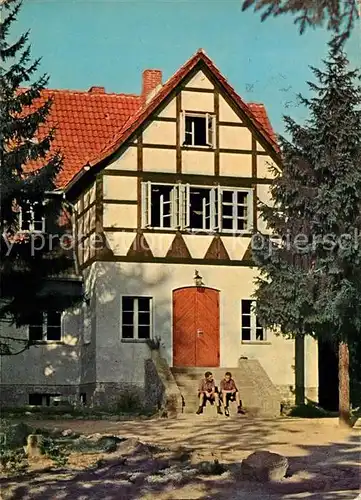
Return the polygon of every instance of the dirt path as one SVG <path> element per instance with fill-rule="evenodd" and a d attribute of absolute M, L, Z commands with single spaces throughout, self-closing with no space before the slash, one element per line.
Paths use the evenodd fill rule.
<path fill-rule="evenodd" d="M 196 479 L 190 484 L 176 489 L 158 485 L 143 490 L 122 482 L 115 467 L 102 477 L 86 474 L 78 474 L 74 477 L 41 477 L 33 481 L 31 490 L 18 482 L 12 494 L 2 496 L 6 500 L 25 499 L 34 500 L 54 499 L 88 500 L 98 498 L 109 500 L 145 500 L 153 498 L 160 500 L 203 499 L 226 500 L 271 500 L 275 499 L 294 500 L 302 499 L 313 500 L 356 500 L 361 482 L 360 468 L 361 458 L 361 429 L 345 430 L 338 428 L 336 419 L 280 419 L 274 420 L 238 418 L 226 419 L 190 416 L 176 420 L 145 420 L 118 422 L 100 421 L 36 421 L 35 426 L 68 429 L 85 434 L 101 433 L 137 438 L 142 441 L 171 447 L 183 445 L 196 449 L 211 449 L 217 451 L 224 463 L 238 462 L 259 448 L 283 454 L 289 458 L 292 477 L 266 487 L 218 477 L 200 480 Z"/>

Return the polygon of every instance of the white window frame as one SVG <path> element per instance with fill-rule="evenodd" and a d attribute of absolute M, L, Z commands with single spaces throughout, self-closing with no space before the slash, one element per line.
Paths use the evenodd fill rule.
<path fill-rule="evenodd" d="M 199 112 L 183 111 L 181 119 L 182 123 L 181 130 L 181 143 L 183 147 L 198 148 L 215 149 L 215 125 L 215 114 L 206 112 L 204 113 Z M 186 144 L 186 117 L 205 118 L 206 136 L 206 144 L 204 145 L 195 144 L 195 132 L 192 128 L 191 135 L 191 144 Z"/>
<path fill-rule="evenodd" d="M 147 181 L 142 184 L 142 228 L 148 228 L 164 230 L 178 229 L 180 226 L 180 184 L 162 183 Z M 170 194 L 170 202 L 164 202 L 162 205 L 162 199 L 160 206 L 160 220 L 161 224 L 159 227 L 151 225 L 152 212 L 151 198 L 152 190 L 152 186 L 169 186 L 173 188 Z M 170 227 L 163 226 L 165 216 L 162 216 L 162 211 L 165 203 L 170 203 Z"/>
<path fill-rule="evenodd" d="M 40 203 L 38 202 L 30 203 L 30 201 L 25 202 L 29 205 L 30 209 L 24 213 L 30 213 L 30 218 L 29 229 L 22 229 L 23 221 L 23 212 L 24 214 L 23 208 L 20 204 L 19 207 L 19 231 L 23 233 L 38 233 L 40 234 L 45 232 L 45 219 L 44 215 L 40 220 L 35 220 L 34 211 L 34 205 L 38 205 Z M 35 223 L 40 223 L 41 221 L 42 227 L 41 229 L 35 229 L 34 226 Z M 44 203 L 41 204 L 44 206 Z"/>
<path fill-rule="evenodd" d="M 189 184 L 185 184 L 182 192 L 183 198 L 181 206 L 183 210 L 182 215 L 182 229 L 197 232 L 199 231 L 211 233 L 220 229 L 220 206 L 219 202 L 220 198 L 220 187 L 216 186 Z M 209 217 L 210 221 L 209 228 L 205 228 L 207 218 L 206 215 L 206 207 L 207 203 L 203 200 L 202 214 L 203 224 L 203 228 L 190 228 L 190 218 L 191 210 L 190 195 L 191 189 L 206 189 L 210 191 L 209 201 L 210 209 L 210 213 Z"/>
<path fill-rule="evenodd" d="M 219 223 L 221 232 L 226 233 L 237 233 L 239 234 L 253 232 L 253 189 L 249 188 L 244 188 L 220 187 L 220 193 L 218 198 L 219 208 Z M 232 211 L 232 229 L 223 228 L 223 191 L 233 192 Z M 238 206 L 242 206 L 237 202 L 237 195 L 239 192 L 243 192 L 247 193 L 247 226 L 245 230 L 238 229 L 238 215 L 237 210 Z"/>
<path fill-rule="evenodd" d="M 249 188 L 235 188 L 217 185 L 217 186 L 179 183 L 175 184 L 146 181 L 142 183 L 142 227 L 165 231 L 169 230 L 180 229 L 184 231 L 196 232 L 198 231 L 210 233 L 217 231 L 222 233 L 245 234 L 253 231 L 253 189 Z M 165 227 L 162 218 L 162 202 L 160 205 L 160 214 L 161 226 L 151 226 L 151 200 L 152 186 L 169 186 L 173 188 L 171 192 L 170 201 L 171 209 L 170 218 L 171 220 L 170 227 Z M 205 214 L 205 204 L 203 207 L 203 228 L 190 228 L 191 214 L 191 210 L 190 197 L 191 189 L 205 189 L 210 191 L 210 199 L 209 218 Z M 233 192 L 232 211 L 232 229 L 223 228 L 223 191 Z M 239 192 L 246 193 L 247 197 L 247 224 L 245 229 L 238 229 L 238 214 L 237 210 L 240 205 L 237 200 L 237 195 Z M 206 228 L 206 219 L 210 218 L 210 227 Z"/>
<path fill-rule="evenodd" d="M 122 342 L 147 342 L 147 340 L 153 338 L 154 319 L 154 300 L 152 296 L 146 295 L 122 294 L 120 298 L 120 338 Z M 150 312 L 149 339 L 139 338 L 138 319 L 139 306 L 138 305 L 138 299 L 144 299 L 150 299 L 150 306 L 149 308 Z M 123 338 L 123 316 L 122 318 L 123 310 L 123 298 L 131 298 L 135 301 L 133 311 L 133 338 Z"/>
<path fill-rule="evenodd" d="M 38 327 L 42 326 L 42 339 L 32 341 L 32 342 L 37 343 L 62 343 L 63 341 L 63 327 L 64 311 L 51 311 L 60 313 L 60 339 L 58 340 L 48 340 L 47 336 L 48 318 L 48 312 L 44 311 L 42 313 L 43 318 L 43 322 L 42 325 L 29 324 L 28 327 L 28 337 L 30 341 L 30 327 Z M 48 325 L 51 326 L 56 326 L 54 325 Z"/>
<path fill-rule="evenodd" d="M 263 339 L 257 339 L 257 317 L 255 311 L 256 301 L 253 299 L 242 298 L 240 302 L 240 338 L 242 343 L 262 343 L 267 342 L 267 335 L 266 328 L 262 326 L 263 335 Z M 242 336 L 243 321 L 243 316 L 250 316 L 250 339 L 244 340 Z M 251 310 L 250 314 L 243 313 L 243 301 L 251 301 Z"/>

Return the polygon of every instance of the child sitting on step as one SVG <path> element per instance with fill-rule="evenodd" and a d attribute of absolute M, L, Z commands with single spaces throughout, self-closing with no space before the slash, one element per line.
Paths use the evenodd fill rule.
<path fill-rule="evenodd" d="M 240 396 L 236 385 L 234 380 L 233 380 L 231 372 L 226 372 L 224 377 L 220 383 L 220 397 L 224 407 L 225 411 L 225 416 L 229 417 L 229 402 L 236 402 L 238 409 L 238 413 L 245 414 L 245 412 L 242 407 L 242 401 L 240 400 Z"/>
<path fill-rule="evenodd" d="M 203 408 L 208 400 L 211 404 L 216 403 L 217 409 L 217 414 L 222 414 L 220 406 L 219 398 L 218 393 L 213 376 L 211 372 L 207 371 L 205 374 L 204 379 L 202 379 L 200 383 L 198 392 L 199 402 L 199 407 L 196 413 L 197 415 L 203 413 Z"/>

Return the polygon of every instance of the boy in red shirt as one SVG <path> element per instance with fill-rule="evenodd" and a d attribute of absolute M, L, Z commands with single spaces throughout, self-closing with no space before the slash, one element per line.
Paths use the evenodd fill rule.
<path fill-rule="evenodd" d="M 223 403 L 225 410 L 225 416 L 229 417 L 229 402 L 236 401 L 238 409 L 238 413 L 245 414 L 245 412 L 242 408 L 242 404 L 238 390 L 234 380 L 233 381 L 231 372 L 226 372 L 224 378 L 221 382 L 220 385 L 221 399 Z"/>
<path fill-rule="evenodd" d="M 215 402 L 217 407 L 217 413 L 222 414 L 220 406 L 219 398 L 213 377 L 211 372 L 207 371 L 205 374 L 205 378 L 201 380 L 199 387 L 198 393 L 199 399 L 199 407 L 196 413 L 199 414 L 203 413 L 203 408 L 207 400 L 212 404 Z"/>

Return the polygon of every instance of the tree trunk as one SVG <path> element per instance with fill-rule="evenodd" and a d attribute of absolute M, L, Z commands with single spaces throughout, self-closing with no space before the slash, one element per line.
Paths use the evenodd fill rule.
<path fill-rule="evenodd" d="M 339 347 L 339 425 L 344 426 L 350 426 L 350 392 L 349 369 L 349 351 L 348 344 L 344 342 L 340 342 Z"/>
<path fill-rule="evenodd" d="M 297 335 L 295 339 L 295 401 L 296 405 L 301 405 L 305 403 L 305 339 L 304 335 Z"/>

